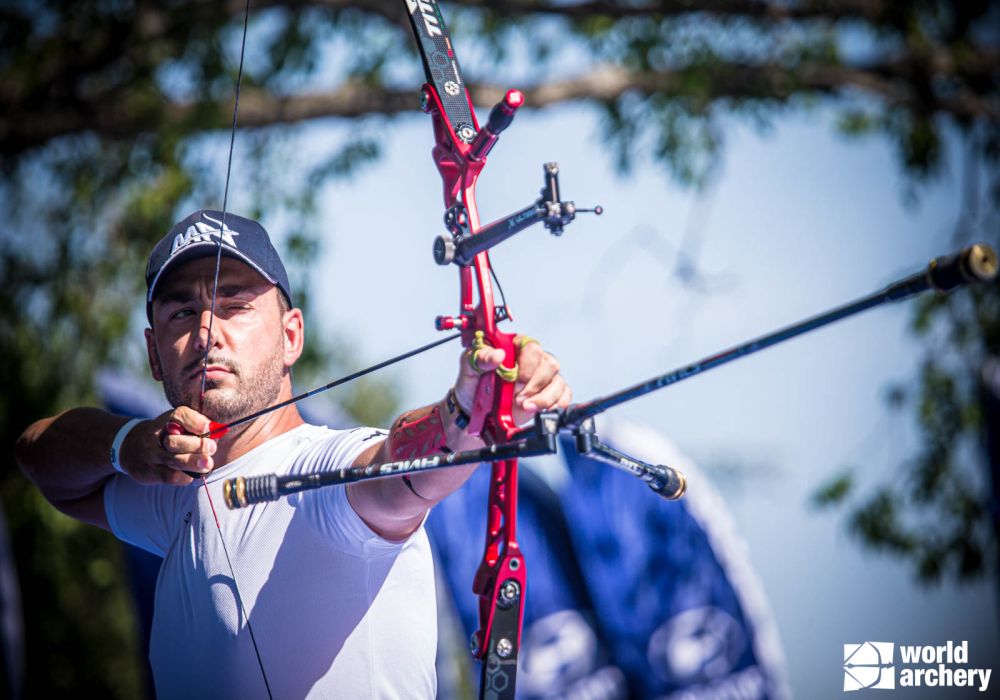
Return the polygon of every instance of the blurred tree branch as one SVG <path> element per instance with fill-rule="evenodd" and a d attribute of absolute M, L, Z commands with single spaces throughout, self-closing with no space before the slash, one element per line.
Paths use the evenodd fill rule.
<path fill-rule="evenodd" d="M 992 95 L 981 95 L 972 90 L 954 86 L 942 94 L 926 96 L 911 81 L 925 66 L 915 66 L 911 58 L 901 57 L 896 60 L 852 66 L 812 63 L 787 66 L 774 62 L 755 65 L 724 61 L 677 70 L 635 71 L 609 65 L 595 67 L 579 77 L 520 88 L 532 108 L 541 108 L 569 100 L 591 100 L 610 103 L 630 93 L 644 96 L 673 94 L 683 98 L 690 83 L 702 79 L 708 87 L 697 99 L 707 101 L 754 98 L 776 102 L 800 98 L 809 93 L 831 96 L 858 91 L 897 107 L 926 114 L 941 114 L 962 120 L 1000 120 L 1000 102 Z M 171 125 L 195 123 L 207 113 L 215 117 L 205 122 L 205 128 L 225 128 L 230 99 L 211 102 L 172 101 L 163 105 L 115 104 L 102 95 L 72 110 L 43 104 L 38 114 L 18 113 L 8 95 L 2 95 L 2 104 L 8 108 L 0 119 L 0 153 L 12 154 L 61 136 L 86 131 L 119 140 Z M 263 89 L 247 89 L 241 97 L 240 124 L 242 128 L 264 127 L 330 117 L 351 118 L 375 114 L 390 115 L 413 111 L 414 91 L 372 86 L 361 82 L 349 82 L 332 91 L 280 96 Z M 958 70 L 949 54 L 940 51 L 929 72 L 931 80 L 961 84 L 973 79 L 988 79 L 1000 69 L 999 53 L 984 51 Z M 469 87 L 475 103 L 480 106 L 493 105 L 507 89 L 500 85 L 474 84 Z"/>

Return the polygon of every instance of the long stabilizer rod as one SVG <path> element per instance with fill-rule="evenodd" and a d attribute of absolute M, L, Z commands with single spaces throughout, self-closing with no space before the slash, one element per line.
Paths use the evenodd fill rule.
<path fill-rule="evenodd" d="M 984 282 L 993 279 L 997 273 L 997 253 L 986 243 L 976 243 L 957 253 L 932 260 L 925 270 L 897 281 L 879 291 L 821 314 L 736 346 L 606 396 L 570 406 L 562 416 L 562 428 L 578 428 L 586 420 L 618 405 L 811 331 L 882 304 L 901 300 L 931 289 L 944 293 L 970 283 Z"/>

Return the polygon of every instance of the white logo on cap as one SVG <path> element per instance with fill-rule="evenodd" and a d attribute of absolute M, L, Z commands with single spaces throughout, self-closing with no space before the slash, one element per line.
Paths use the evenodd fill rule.
<path fill-rule="evenodd" d="M 197 242 L 209 242 L 221 236 L 222 242 L 233 248 L 237 248 L 235 239 L 239 234 L 217 220 L 203 214 L 203 218 L 214 225 L 198 222 L 190 226 L 182 233 L 177 234 L 173 241 L 171 248 L 171 256 L 188 245 Z"/>

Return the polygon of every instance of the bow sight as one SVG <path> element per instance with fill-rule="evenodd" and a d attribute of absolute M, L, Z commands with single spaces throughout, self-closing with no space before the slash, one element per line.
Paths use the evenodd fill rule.
<path fill-rule="evenodd" d="M 600 215 L 604 212 L 600 204 L 592 208 L 577 208 L 572 201 L 560 201 L 559 179 L 559 168 L 557 162 L 544 163 L 545 183 L 536 202 L 502 219 L 482 227 L 475 236 L 470 235 L 467 212 L 462 204 L 456 204 L 445 212 L 444 221 L 450 235 L 441 235 L 435 239 L 433 247 L 434 260 L 440 265 L 456 264 L 460 266 L 470 266 L 478 254 L 491 248 L 536 223 L 541 222 L 555 236 L 562 235 L 565 226 L 573 221 L 577 213 L 592 213 Z"/>
<path fill-rule="evenodd" d="M 536 202 L 502 219 L 479 229 L 475 236 L 471 235 L 468 213 L 463 203 L 457 202 L 445 210 L 444 223 L 451 236 L 442 235 L 435 239 L 433 250 L 435 260 L 440 266 L 454 263 L 460 266 L 470 266 L 478 254 L 485 251 L 534 224 L 541 221 L 554 236 L 562 235 L 565 226 L 573 221 L 577 213 L 603 214 L 602 206 L 584 209 L 576 207 L 574 203 L 560 201 L 559 168 L 557 162 L 544 163 L 544 185 Z M 500 133 L 510 126 L 517 110 L 524 102 L 523 94 L 512 88 L 491 110 L 487 122 L 473 137 L 465 160 L 480 166 L 497 141 Z M 421 94 L 421 106 L 424 111 L 433 114 L 433 101 L 426 87 Z M 462 139 L 462 131 L 457 134 Z"/>

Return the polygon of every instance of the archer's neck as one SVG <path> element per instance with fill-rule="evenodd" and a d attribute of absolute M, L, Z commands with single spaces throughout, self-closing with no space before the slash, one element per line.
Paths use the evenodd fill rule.
<path fill-rule="evenodd" d="M 249 424 L 243 428 L 233 431 L 218 441 L 218 449 L 213 457 L 215 469 L 220 468 L 245 454 L 258 446 L 305 423 L 294 404 L 265 415 Z"/>

